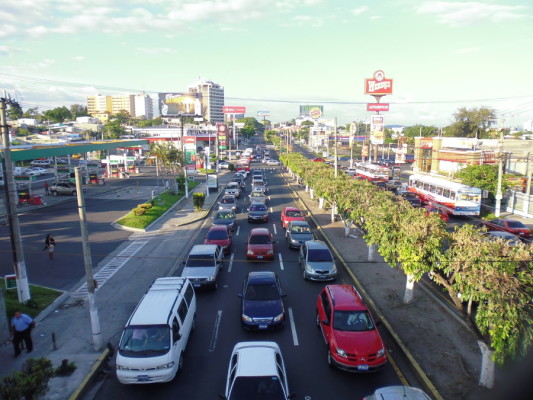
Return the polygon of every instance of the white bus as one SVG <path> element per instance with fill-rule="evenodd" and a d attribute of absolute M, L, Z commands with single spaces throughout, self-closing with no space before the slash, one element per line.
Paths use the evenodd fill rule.
<path fill-rule="evenodd" d="M 358 163 L 355 170 L 355 175 L 367 180 L 372 181 L 389 181 L 390 172 L 389 168 L 375 164 L 369 163 Z"/>
<path fill-rule="evenodd" d="M 411 175 L 409 179 L 409 185 L 408 190 L 421 195 L 423 203 L 435 205 L 447 213 L 453 215 L 479 215 L 481 208 L 482 189 L 471 187 L 458 182 L 454 182 L 428 175 Z"/>

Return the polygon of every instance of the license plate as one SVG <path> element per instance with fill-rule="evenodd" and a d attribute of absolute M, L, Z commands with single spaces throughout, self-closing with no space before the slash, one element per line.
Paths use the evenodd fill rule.
<path fill-rule="evenodd" d="M 368 371 L 369 368 L 368 365 L 359 365 L 357 368 L 357 370 L 362 371 Z"/>
<path fill-rule="evenodd" d="M 150 380 L 149 376 L 147 375 L 141 375 L 137 376 L 137 381 L 140 382 L 146 382 Z"/>
<path fill-rule="evenodd" d="M 195 283 L 194 282 L 193 287 L 199 287 L 202 285 L 199 283 Z"/>
<path fill-rule="evenodd" d="M 263 256 L 257 256 L 257 259 L 263 259 Z"/>
<path fill-rule="evenodd" d="M 259 329 L 267 329 L 267 325 L 259 325 Z"/>

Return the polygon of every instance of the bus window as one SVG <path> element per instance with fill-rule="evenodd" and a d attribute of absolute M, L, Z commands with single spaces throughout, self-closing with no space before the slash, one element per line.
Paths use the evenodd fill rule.
<path fill-rule="evenodd" d="M 450 198 L 451 196 L 451 191 L 448 189 L 444 189 L 443 192 L 443 197 Z"/>
<path fill-rule="evenodd" d="M 429 191 L 430 187 L 430 185 L 426 183 L 424 183 L 423 186 L 423 190 L 428 191 Z"/>
<path fill-rule="evenodd" d="M 444 195 L 443 194 L 443 188 L 439 187 L 437 187 L 436 190 L 436 194 L 440 196 Z"/>
<path fill-rule="evenodd" d="M 450 193 L 450 197 L 448 197 L 452 200 L 455 200 L 456 198 L 456 193 L 452 191 Z"/>

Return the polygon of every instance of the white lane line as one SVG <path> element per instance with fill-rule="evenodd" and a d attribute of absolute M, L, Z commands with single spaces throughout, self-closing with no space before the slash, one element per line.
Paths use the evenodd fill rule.
<path fill-rule="evenodd" d="M 270 207 L 270 213 L 274 212 L 273 211 L 272 207 Z"/>
<path fill-rule="evenodd" d="M 291 307 L 288 308 L 289 317 L 291 328 L 292 335 L 293 339 L 293 342 L 295 346 L 299 346 L 299 344 L 297 335 L 296 328 L 294 320 L 293 312 Z"/>
<path fill-rule="evenodd" d="M 209 353 L 215 350 L 217 339 L 218 341 L 218 333 L 220 325 L 222 314 L 222 310 L 218 310 L 217 315 L 215 320 L 214 329 L 209 349 Z"/>
<path fill-rule="evenodd" d="M 278 253 L 280 265 L 280 269 L 283 270 L 284 270 L 283 262 L 282 258 L 282 254 L 280 253 Z"/>
<path fill-rule="evenodd" d="M 238 236 L 240 231 L 240 225 L 239 227 L 238 225 L 237 230 L 235 234 L 235 236 Z"/>
<path fill-rule="evenodd" d="M 234 253 L 231 253 L 228 269 L 228 272 L 231 272 L 233 264 L 234 258 Z"/>
<path fill-rule="evenodd" d="M 275 224 L 273 224 L 274 235 L 275 234 L 277 234 L 277 229 Z"/>

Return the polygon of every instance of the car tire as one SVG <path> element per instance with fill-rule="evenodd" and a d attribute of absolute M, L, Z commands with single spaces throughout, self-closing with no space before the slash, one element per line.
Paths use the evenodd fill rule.
<path fill-rule="evenodd" d="M 335 367 L 332 355 L 331 356 L 331 352 L 328 348 L 327 360 L 328 364 L 329 367 L 333 369 Z"/>
<path fill-rule="evenodd" d="M 57 191 L 53 191 L 50 193 L 54 196 L 58 196 L 58 192 Z"/>
<path fill-rule="evenodd" d="M 71 194 L 72 196 L 76 196 L 77 194 L 76 190 L 75 192 L 74 190 Z"/>
<path fill-rule="evenodd" d="M 303 279 L 306 280 L 308 279 L 306 275 L 306 273 L 304 269 L 303 272 Z"/>
<path fill-rule="evenodd" d="M 317 328 L 320 328 L 320 319 L 318 311 L 316 311 L 316 324 Z"/>
<path fill-rule="evenodd" d="M 178 373 L 180 373 L 182 371 L 184 362 L 183 359 L 183 352 L 181 352 L 180 355 L 178 362 L 177 374 Z"/>

